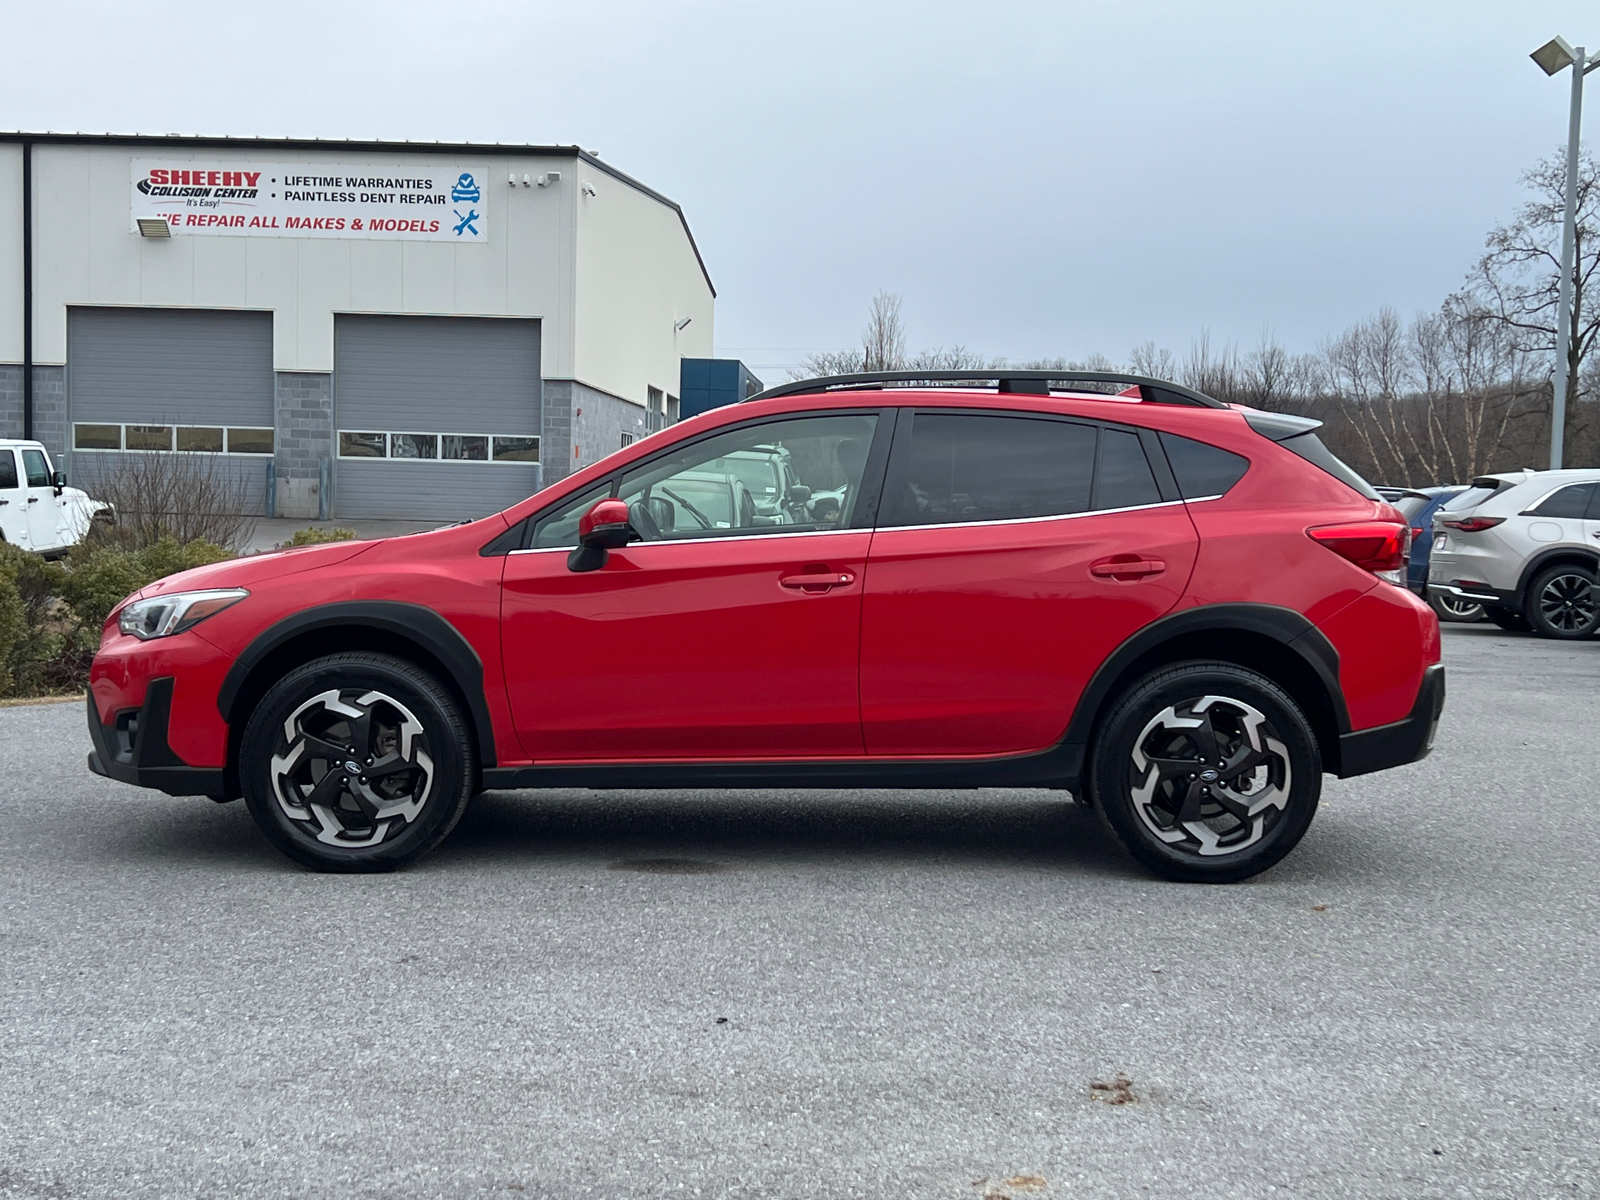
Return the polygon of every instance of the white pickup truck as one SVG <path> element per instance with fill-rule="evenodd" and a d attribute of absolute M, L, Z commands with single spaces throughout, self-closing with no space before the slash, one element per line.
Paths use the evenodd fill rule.
<path fill-rule="evenodd" d="M 40 442 L 0 439 L 0 540 L 51 557 L 58 557 L 80 541 L 97 515 L 110 517 L 110 507 L 90 498 L 84 491 L 66 486 L 65 474 L 53 469 L 48 453 Z"/>

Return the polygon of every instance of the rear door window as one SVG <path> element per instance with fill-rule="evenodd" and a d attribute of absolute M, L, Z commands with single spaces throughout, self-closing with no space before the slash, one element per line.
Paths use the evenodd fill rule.
<path fill-rule="evenodd" d="M 1563 487 L 1541 501 L 1531 512 L 1535 515 L 1551 518 L 1583 519 L 1590 512 L 1596 484 L 1586 483 Z"/>
<path fill-rule="evenodd" d="M 19 477 L 13 452 L 8 449 L 0 449 L 0 490 L 15 489 L 19 488 Z"/>
<path fill-rule="evenodd" d="M 1162 500 L 1159 487 L 1138 436 L 1130 431 L 1108 428 L 1102 431 L 1098 464 L 1096 473 L 1094 508 L 1099 509 L 1122 509 L 1158 503 Z"/>
<path fill-rule="evenodd" d="M 1083 512 L 1090 510 L 1098 431 L 1095 426 L 1041 417 L 921 412 L 914 414 L 909 444 L 897 452 L 880 525 L 901 526 L 1025 519 Z"/>

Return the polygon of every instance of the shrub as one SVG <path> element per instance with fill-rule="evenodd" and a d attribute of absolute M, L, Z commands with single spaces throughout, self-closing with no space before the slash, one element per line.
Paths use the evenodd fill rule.
<path fill-rule="evenodd" d="M 170 574 L 235 557 L 230 551 L 200 538 L 181 544 L 169 535 L 138 550 L 84 544 L 74 548 L 64 566 L 54 566 L 54 589 L 72 611 L 80 625 L 98 639 L 98 633 L 111 609 L 126 595 Z"/>
<path fill-rule="evenodd" d="M 0 573 L 0 694 L 7 692 L 13 685 L 15 677 L 13 661 L 19 649 L 23 648 L 29 632 L 23 601 L 13 580 Z"/>
<path fill-rule="evenodd" d="M 309 527 L 295 531 L 289 541 L 280 545 L 287 547 L 295 547 L 327 543 L 354 539 L 358 536 L 355 530 L 344 527 L 336 527 L 329 529 L 321 529 L 314 527 Z"/>
<path fill-rule="evenodd" d="M 0 695 L 37 695 L 83 688 L 106 616 L 121 598 L 166 575 L 233 557 L 226 549 L 199 539 L 182 544 L 168 536 L 138 550 L 87 544 L 75 547 L 63 563 L 49 563 L 18 548 L 0 543 Z"/>

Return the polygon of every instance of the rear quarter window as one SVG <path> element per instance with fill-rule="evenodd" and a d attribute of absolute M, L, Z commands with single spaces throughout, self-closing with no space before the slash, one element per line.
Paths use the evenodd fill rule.
<path fill-rule="evenodd" d="M 1279 444 L 1345 484 L 1369 500 L 1382 500 L 1381 495 L 1360 475 L 1327 449 L 1315 433 L 1306 433 L 1283 440 Z"/>
<path fill-rule="evenodd" d="M 1222 496 L 1243 477 L 1249 466 L 1249 460 L 1241 455 L 1199 441 L 1162 431 L 1159 436 L 1177 482 L 1180 493 L 1186 500 Z"/>

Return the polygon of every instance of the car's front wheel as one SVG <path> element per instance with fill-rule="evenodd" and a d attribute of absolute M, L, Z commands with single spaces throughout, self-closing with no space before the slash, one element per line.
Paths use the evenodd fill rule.
<path fill-rule="evenodd" d="M 1528 621 L 1535 633 L 1542 637 L 1569 640 L 1588 638 L 1600 630 L 1600 589 L 1596 585 L 1596 573 L 1592 569 L 1577 565 L 1557 565 L 1540 573 L 1531 583 L 1525 608 Z"/>
<path fill-rule="evenodd" d="M 1319 802 L 1322 766 L 1316 738 L 1300 708 L 1281 688 L 1255 672 L 1221 662 L 1190 662 L 1163 668 L 1137 681 L 1117 699 L 1090 752 L 1089 797 L 1114 834 L 1137 860 L 1159 875 L 1179 881 L 1233 882 L 1266 870 L 1290 852 L 1307 830 Z"/>
<path fill-rule="evenodd" d="M 267 691 L 247 723 L 239 754 L 240 781 L 251 815 L 265 835 L 286 855 L 316 869 L 334 872 L 388 871 L 422 854 L 442 841 L 459 819 L 474 790 L 475 764 L 469 728 L 456 700 L 431 676 L 406 661 L 388 655 L 356 652 L 327 656 L 294 669 Z"/>

